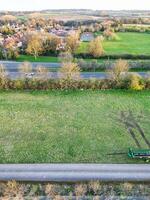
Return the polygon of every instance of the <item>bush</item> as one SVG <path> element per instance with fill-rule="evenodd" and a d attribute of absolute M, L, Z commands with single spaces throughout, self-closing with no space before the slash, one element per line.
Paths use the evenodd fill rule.
<path fill-rule="evenodd" d="M 104 50 L 102 45 L 102 41 L 101 41 L 100 37 L 98 37 L 96 38 L 89 43 L 89 47 L 88 48 L 89 54 L 93 56 L 95 58 L 97 58 L 104 54 Z"/>
<path fill-rule="evenodd" d="M 111 69 L 108 70 L 109 76 L 110 74 L 110 79 L 113 81 L 115 86 L 119 86 L 121 82 L 123 77 L 125 76 L 128 71 L 128 62 L 124 60 L 120 60 L 122 59 L 118 60 L 112 65 Z"/>
<path fill-rule="evenodd" d="M 116 60 L 106 60 L 101 63 L 98 63 L 97 60 L 86 61 L 83 59 L 78 59 L 77 62 L 82 72 L 83 71 L 89 71 L 93 72 L 98 71 L 104 71 L 110 69 L 111 69 L 111 68 L 114 64 Z M 128 61 L 129 69 L 132 69 L 132 71 L 136 71 L 141 70 L 139 71 L 149 70 L 150 72 L 150 61 L 148 60 L 140 60 L 132 61 L 134 60 L 130 60 Z"/>
<path fill-rule="evenodd" d="M 19 80 L 15 80 L 13 86 L 14 89 L 20 90 L 24 89 L 24 81 L 22 80 L 17 79 Z"/>
<path fill-rule="evenodd" d="M 81 71 L 89 71 L 94 72 L 100 70 L 98 71 L 103 71 L 107 68 L 108 62 L 100 63 L 97 62 L 97 60 L 93 60 L 90 62 L 88 62 L 82 59 L 78 59 L 80 60 L 77 60 L 78 66 L 80 67 Z"/>
<path fill-rule="evenodd" d="M 3 89 L 7 89 L 8 87 L 8 81 L 7 72 L 4 65 L 0 65 L 0 88 Z"/>
<path fill-rule="evenodd" d="M 150 188 L 150 184 L 148 183 L 114 183 L 106 182 L 93 181 L 89 183 L 89 182 L 83 183 L 85 182 L 77 183 L 44 183 L 23 183 L 14 181 L 10 181 L 8 182 L 1 182 L 0 185 L 0 193 L 1 199 L 5 200 L 12 199 L 20 200 L 25 199 L 53 199 L 57 200 L 68 199 L 102 199 L 111 199 L 116 196 L 121 199 L 123 198 L 121 197 L 128 197 L 132 198 L 137 197 L 137 198 L 143 196 L 147 197 L 149 196 Z"/>
<path fill-rule="evenodd" d="M 60 72 L 60 78 L 66 80 L 70 81 L 71 80 L 76 80 L 80 79 L 80 70 L 79 66 L 75 63 L 69 62 L 65 63 L 62 63 L 62 66 L 59 72 Z"/>
<path fill-rule="evenodd" d="M 48 69 L 42 66 L 37 66 L 36 71 L 36 78 L 40 80 L 47 80 L 51 77 L 50 76 Z"/>
<path fill-rule="evenodd" d="M 144 32 L 146 33 L 150 33 L 150 27 L 145 27 L 147 26 L 143 27 L 138 25 L 133 25 L 135 26 L 131 25 L 133 26 L 129 25 L 128 26 L 124 26 L 118 27 L 116 31 L 121 32 L 133 32 L 144 33 Z"/>
<path fill-rule="evenodd" d="M 146 89 L 150 89 L 150 72 L 148 72 L 146 77 L 145 78 L 145 87 Z"/>
<path fill-rule="evenodd" d="M 86 194 L 87 190 L 87 185 L 85 184 L 83 184 L 79 183 L 81 184 L 76 184 L 75 187 L 75 195 L 79 197 L 82 196 L 84 196 Z"/>
<path fill-rule="evenodd" d="M 119 39 L 118 35 L 113 31 L 115 30 L 110 29 L 106 29 L 103 33 L 104 37 L 108 40 L 115 41 L 119 40 Z"/>
<path fill-rule="evenodd" d="M 116 89 L 127 89 L 140 90 L 146 88 L 146 89 L 150 89 L 150 79 L 140 79 L 136 77 L 136 78 L 132 75 L 130 75 L 126 77 L 123 77 L 119 83 L 119 84 L 114 83 L 114 81 L 110 79 L 81 79 L 77 80 L 73 79 L 61 79 L 63 78 L 55 79 L 49 79 L 45 80 L 32 78 L 31 79 L 27 79 L 13 80 L 7 79 L 6 83 L 0 85 L 0 89 L 5 89 L 24 90 L 69 90 L 67 89 L 76 90 L 78 89 L 83 90 L 89 89 L 96 90 Z"/>
<path fill-rule="evenodd" d="M 130 75 L 129 76 L 129 89 L 134 90 L 143 90 L 144 88 L 144 84 L 140 75 L 135 73 Z"/>
<path fill-rule="evenodd" d="M 102 54 L 104 55 L 100 55 L 100 56 L 96 58 L 99 59 L 130 59 L 135 60 L 139 59 L 143 60 L 150 59 L 150 55 L 144 55 L 140 54 L 142 55 L 128 54 Z M 91 58 L 91 59 L 95 57 L 91 54 L 89 53 L 80 53 L 75 55 L 77 59 L 78 58 L 82 58 L 84 59 Z"/>
<path fill-rule="evenodd" d="M 20 184 L 15 181 L 10 181 L 6 184 L 8 185 L 5 187 L 4 195 L 6 199 L 23 199 L 23 197 L 25 193 L 25 187 L 27 187 L 23 184 Z"/>

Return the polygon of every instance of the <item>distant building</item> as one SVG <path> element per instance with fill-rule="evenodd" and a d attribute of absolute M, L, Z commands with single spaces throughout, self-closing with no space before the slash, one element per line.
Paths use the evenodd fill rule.
<path fill-rule="evenodd" d="M 75 33 L 75 31 L 71 29 L 72 30 L 66 30 L 62 29 L 56 30 L 58 29 L 52 29 L 48 32 L 51 33 L 53 35 L 57 36 L 61 38 L 64 38 L 68 36 L 69 35 L 71 35 Z"/>

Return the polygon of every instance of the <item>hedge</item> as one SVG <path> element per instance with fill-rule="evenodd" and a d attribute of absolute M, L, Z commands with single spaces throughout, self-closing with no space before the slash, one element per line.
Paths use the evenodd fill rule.
<path fill-rule="evenodd" d="M 141 55 L 143 54 L 138 55 L 130 54 L 107 54 L 103 55 L 99 57 L 95 58 L 97 59 L 131 59 L 135 60 L 140 59 L 147 60 L 145 59 L 150 59 L 150 55 L 144 55 L 146 54 Z M 87 53 L 79 53 L 81 54 L 76 54 L 75 57 L 77 58 L 81 58 L 85 59 L 89 58 L 90 59 L 94 59 L 94 57 L 91 55 Z"/>

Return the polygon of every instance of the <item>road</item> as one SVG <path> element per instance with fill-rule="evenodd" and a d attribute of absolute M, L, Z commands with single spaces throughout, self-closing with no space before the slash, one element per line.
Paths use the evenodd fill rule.
<path fill-rule="evenodd" d="M 0 64 L 4 65 L 8 71 L 12 71 L 14 72 L 18 71 L 19 66 L 24 62 L 9 61 L 0 61 Z M 53 63 L 39 62 L 33 62 L 31 63 L 33 68 L 33 69 L 37 67 L 38 66 L 43 66 L 50 69 L 51 68 L 58 68 L 60 67 L 60 63 Z"/>
<path fill-rule="evenodd" d="M 18 71 L 19 66 L 23 63 L 22 62 L 8 61 L 0 61 L 0 64 L 3 64 L 6 68 L 8 72 L 9 77 L 13 79 L 15 79 L 19 78 L 21 74 Z M 106 72 L 81 72 L 81 78 L 86 79 L 92 78 L 101 79 L 106 78 L 108 76 Z M 49 69 L 54 69 L 54 68 L 56 69 L 60 67 L 60 63 L 46 63 L 34 62 L 32 63 L 33 69 L 37 67 L 38 66 L 43 66 Z M 49 72 L 49 77 L 53 78 L 57 78 L 58 76 L 57 72 L 51 72 L 50 74 Z M 137 73 L 144 77 L 146 74 L 146 72 L 139 72 Z M 131 71 L 130 73 L 132 73 Z"/>
<path fill-rule="evenodd" d="M 0 180 L 4 180 L 4 181 L 8 180 L 27 181 L 50 181 L 65 182 L 69 181 L 69 182 L 94 180 L 109 181 L 150 181 L 150 165 L 148 164 L 0 164 Z"/>
<path fill-rule="evenodd" d="M 97 73 L 89 72 L 81 72 L 81 78 L 85 79 L 94 78 L 98 79 L 102 79 L 107 77 L 107 73 L 103 72 L 95 72 Z M 21 73 L 19 72 L 12 72 L 8 71 L 8 76 L 12 79 L 17 79 L 21 77 Z M 57 78 L 59 77 L 59 73 L 55 72 L 51 72 L 49 73 L 48 74 L 49 78 Z M 29 78 L 36 76 L 34 75 L 33 76 L 29 76 L 27 77 L 31 77 Z"/>
<path fill-rule="evenodd" d="M 81 78 L 84 79 L 89 79 L 93 78 L 98 79 L 103 79 L 108 77 L 108 74 L 105 72 L 94 72 L 96 73 L 92 72 L 81 72 Z M 12 79 L 17 79 L 21 77 L 21 73 L 17 72 L 11 72 L 13 71 L 9 72 L 8 71 L 8 76 Z M 51 72 L 49 73 L 48 74 L 49 78 L 57 78 L 59 77 L 59 73 L 55 72 Z M 137 73 L 144 77 L 145 75 L 146 77 L 146 72 L 141 72 Z M 35 76 L 36 75 L 30 76 L 31 75 L 27 76 L 30 77 L 30 78 Z M 130 73 L 132 73 L 131 71 Z"/>

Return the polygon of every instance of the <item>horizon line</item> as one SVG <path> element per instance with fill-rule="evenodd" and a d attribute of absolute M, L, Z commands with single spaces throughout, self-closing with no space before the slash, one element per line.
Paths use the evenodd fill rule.
<path fill-rule="evenodd" d="M 0 12 L 35 12 L 50 11 L 65 10 L 81 10 L 85 11 L 83 10 L 96 11 L 147 11 L 145 12 L 149 11 L 150 13 L 150 9 L 131 9 L 133 8 L 129 9 L 92 9 L 88 8 L 90 9 L 86 8 L 88 9 L 84 8 L 86 9 L 82 8 L 55 8 L 53 9 L 44 9 L 38 10 L 40 9 L 30 10 L 16 10 L 18 9 L 14 10 L 0 10 Z"/>

